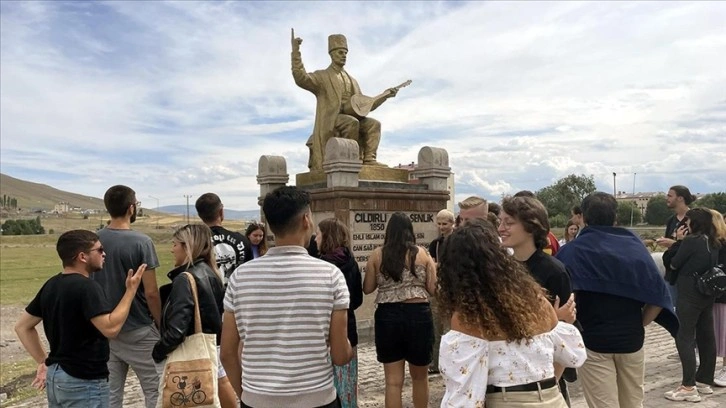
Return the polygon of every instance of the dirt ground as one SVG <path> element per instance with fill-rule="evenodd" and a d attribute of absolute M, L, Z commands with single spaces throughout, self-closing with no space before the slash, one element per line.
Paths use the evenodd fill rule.
<path fill-rule="evenodd" d="M 19 317 L 24 310 L 23 306 L 2 306 L 0 309 L 0 360 L 3 364 L 26 360 L 30 358 L 29 354 L 25 350 L 15 334 L 14 327 Z M 48 344 L 43 331 L 42 324 L 37 327 L 47 351 Z"/>
<path fill-rule="evenodd" d="M 12 399 L 18 392 L 22 395 L 26 395 L 33 392 L 29 385 L 33 380 L 35 373 L 25 362 L 31 359 L 30 355 L 26 352 L 14 331 L 14 326 L 24 309 L 23 306 L 4 306 L 0 307 L 0 362 L 2 365 L 2 373 L 3 382 L 0 386 L 0 395 L 4 394 L 3 399 Z M 48 344 L 41 324 L 38 329 L 42 341 L 46 350 L 48 350 Z M 5 406 L 4 401 L 1 401 L 0 406 Z M 27 373 L 23 375 L 17 375 L 23 372 Z M 34 363 L 30 363 L 30 367 L 34 366 Z M 17 368 L 14 363 L 18 363 Z"/>

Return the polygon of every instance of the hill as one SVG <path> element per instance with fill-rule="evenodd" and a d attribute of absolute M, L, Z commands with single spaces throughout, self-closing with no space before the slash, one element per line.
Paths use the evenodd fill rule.
<path fill-rule="evenodd" d="M 52 211 L 57 203 L 68 202 L 70 207 L 78 207 L 86 209 L 106 210 L 102 199 L 59 190 L 50 186 L 43 184 L 31 182 L 19 179 L 0 173 L 0 196 L 6 195 L 17 199 L 19 208 L 30 211 L 35 210 L 41 210 Z"/>
<path fill-rule="evenodd" d="M 260 210 L 233 210 L 225 208 L 224 211 L 225 218 L 231 220 L 260 220 Z M 166 206 L 158 207 L 158 211 L 169 214 L 186 215 L 187 208 L 186 205 L 170 205 Z M 197 219 L 197 214 L 196 210 L 192 204 L 190 204 L 189 209 L 190 217 Z"/>

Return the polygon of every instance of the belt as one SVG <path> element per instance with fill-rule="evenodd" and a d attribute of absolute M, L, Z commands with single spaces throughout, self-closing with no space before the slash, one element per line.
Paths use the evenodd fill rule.
<path fill-rule="evenodd" d="M 503 387 L 491 385 L 488 385 L 486 391 L 487 394 L 493 393 L 508 392 L 523 392 L 534 391 L 551 388 L 557 385 L 557 383 L 554 377 L 542 380 L 541 381 L 518 385 L 512 386 Z"/>

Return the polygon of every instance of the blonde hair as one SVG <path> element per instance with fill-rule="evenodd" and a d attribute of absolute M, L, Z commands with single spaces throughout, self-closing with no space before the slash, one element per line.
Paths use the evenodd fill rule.
<path fill-rule="evenodd" d="M 201 258 L 208 264 L 221 280 L 220 272 L 217 267 L 215 253 L 213 249 L 211 230 L 207 225 L 199 223 L 188 224 L 176 230 L 172 238 L 184 246 L 185 258 L 184 263 L 190 267 L 194 261 Z"/>
<path fill-rule="evenodd" d="M 453 213 L 447 209 L 443 209 L 437 213 L 436 218 L 435 216 L 436 221 L 442 220 L 443 221 L 447 221 L 453 223 L 455 222 L 455 217 Z"/>
<path fill-rule="evenodd" d="M 458 203 L 460 209 L 464 210 L 469 209 L 480 206 L 487 206 L 487 200 L 483 198 L 476 196 L 471 196 Z"/>
<path fill-rule="evenodd" d="M 712 212 L 714 227 L 715 227 L 716 237 L 721 240 L 726 241 L 726 223 L 722 214 L 715 210 L 710 209 L 711 214 Z"/>

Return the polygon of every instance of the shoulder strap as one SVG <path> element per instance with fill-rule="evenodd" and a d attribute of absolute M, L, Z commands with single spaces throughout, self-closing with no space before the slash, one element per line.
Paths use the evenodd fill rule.
<path fill-rule="evenodd" d="M 201 320 L 198 298 L 198 294 L 196 282 L 192 274 L 188 272 L 183 272 L 189 282 L 191 288 L 194 305 L 195 309 L 194 314 L 194 324 L 195 334 L 202 333 Z"/>

